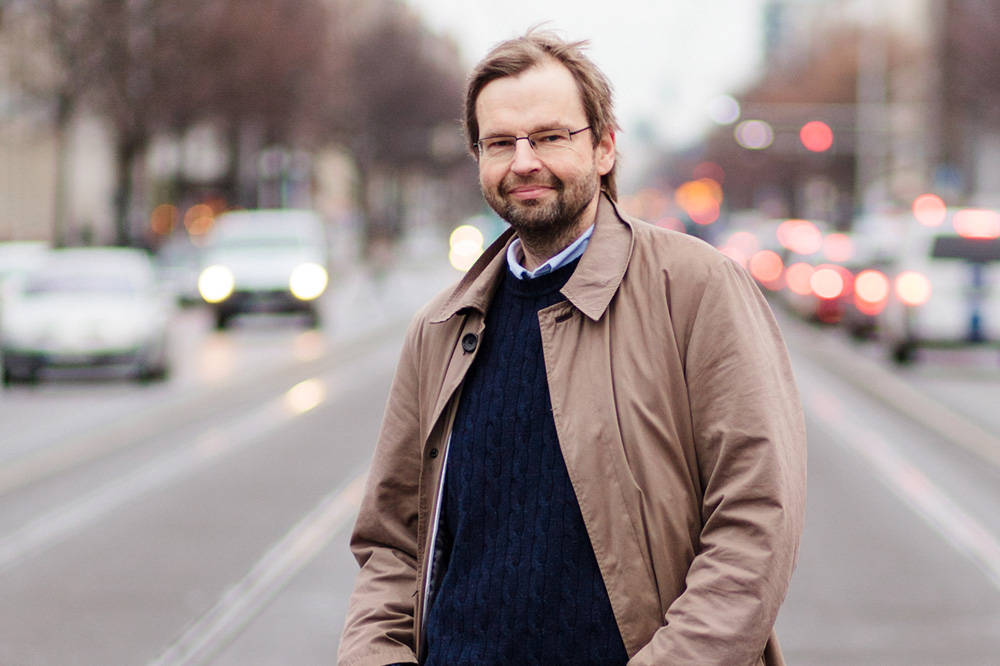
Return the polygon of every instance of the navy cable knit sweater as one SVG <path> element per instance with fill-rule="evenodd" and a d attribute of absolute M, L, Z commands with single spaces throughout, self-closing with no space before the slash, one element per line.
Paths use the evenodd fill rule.
<path fill-rule="evenodd" d="M 520 281 L 507 271 L 488 311 L 478 356 L 468 374 L 456 418 L 449 450 L 440 537 L 452 541 L 446 572 L 428 617 L 426 666 L 574 665 L 623 666 L 628 659 L 562 457 L 552 417 L 537 312 L 564 299 L 560 292 L 578 262 L 574 262 L 547 275 Z"/>

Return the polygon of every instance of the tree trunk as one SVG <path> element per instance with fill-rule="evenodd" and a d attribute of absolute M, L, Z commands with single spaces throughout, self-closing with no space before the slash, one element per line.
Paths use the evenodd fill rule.
<path fill-rule="evenodd" d="M 53 197 L 53 244 L 57 247 L 65 247 L 68 243 L 68 212 L 70 156 L 66 139 L 72 111 L 72 102 L 67 94 L 58 94 L 56 102 L 56 108 L 54 134 L 56 157 L 56 167 Z"/>
<path fill-rule="evenodd" d="M 126 247 L 140 245 L 132 227 L 132 212 L 134 208 L 135 189 L 134 184 L 135 168 L 142 143 L 134 138 L 122 137 L 116 149 L 116 184 L 115 207 L 115 233 L 114 244 Z"/>

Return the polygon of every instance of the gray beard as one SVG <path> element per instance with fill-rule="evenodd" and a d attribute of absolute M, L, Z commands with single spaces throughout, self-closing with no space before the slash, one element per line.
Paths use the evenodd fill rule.
<path fill-rule="evenodd" d="M 483 189 L 484 198 L 494 211 L 511 225 L 526 246 L 549 257 L 553 256 L 573 242 L 582 231 L 579 227 L 581 215 L 593 199 L 599 187 L 595 169 L 588 176 L 568 185 L 551 175 L 545 184 L 555 188 L 556 196 L 552 202 L 545 203 L 535 200 L 521 202 L 510 199 L 507 194 L 513 187 L 526 183 L 537 182 L 537 179 L 506 178 L 497 189 L 490 191 Z"/>

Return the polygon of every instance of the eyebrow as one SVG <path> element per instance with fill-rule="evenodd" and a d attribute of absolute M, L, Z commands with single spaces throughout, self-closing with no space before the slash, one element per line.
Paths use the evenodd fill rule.
<path fill-rule="evenodd" d="M 562 124 L 558 123 L 545 123 L 536 125 L 533 129 L 528 130 L 523 136 L 537 132 L 554 129 L 560 129 L 564 128 L 569 129 L 569 125 Z M 498 131 L 498 132 L 483 134 L 482 139 L 497 137 L 518 136 L 518 134 L 512 131 Z"/>

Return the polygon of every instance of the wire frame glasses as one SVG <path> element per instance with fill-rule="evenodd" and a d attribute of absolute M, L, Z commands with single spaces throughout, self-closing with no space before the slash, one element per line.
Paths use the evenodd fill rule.
<path fill-rule="evenodd" d="M 578 130 L 572 131 L 566 128 L 547 129 L 534 132 L 522 137 L 510 136 L 494 136 L 481 139 L 477 142 L 479 153 L 482 158 L 493 160 L 507 160 L 512 159 L 516 151 L 517 142 L 521 140 L 527 140 L 537 156 L 542 157 L 557 153 L 570 147 L 574 136 L 592 128 L 588 126 Z"/>

